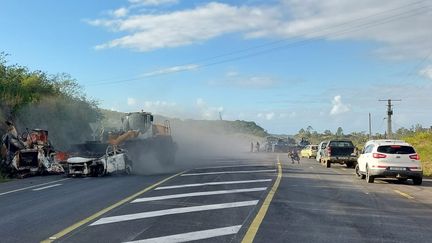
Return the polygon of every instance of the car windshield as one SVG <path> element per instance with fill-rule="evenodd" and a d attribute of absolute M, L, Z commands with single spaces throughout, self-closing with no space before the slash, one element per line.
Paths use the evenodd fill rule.
<path fill-rule="evenodd" d="M 387 146 L 380 146 L 377 148 L 377 152 L 388 154 L 412 154 L 416 153 L 413 147 L 409 146 L 390 145 L 385 145 Z"/>
<path fill-rule="evenodd" d="M 125 243 L 148 242 L 227 242 L 231 243 L 316 242 L 432 242 L 432 178 L 432 168 L 432 0 L 71 0 L 0 0 L 0 243 L 31 242 L 100 242 Z M 395 160 L 399 162 L 390 170 L 374 162 L 389 164 Z M 396 147 L 383 145 L 413 145 Z"/>

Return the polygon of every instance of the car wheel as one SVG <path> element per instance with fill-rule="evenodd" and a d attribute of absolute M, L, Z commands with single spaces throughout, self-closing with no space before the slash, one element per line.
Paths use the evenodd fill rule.
<path fill-rule="evenodd" d="M 331 167 L 331 163 L 328 159 L 326 162 L 326 167 L 329 168 Z"/>
<path fill-rule="evenodd" d="M 365 179 L 365 175 L 361 173 L 359 169 L 359 165 L 357 164 L 355 168 L 355 172 L 358 178 L 363 179 Z"/>
<path fill-rule="evenodd" d="M 416 185 L 421 185 L 422 183 L 422 177 L 416 177 L 418 178 L 413 178 L 413 184 Z"/>
<path fill-rule="evenodd" d="M 370 172 L 368 167 L 366 167 L 366 179 L 367 183 L 374 183 L 374 176 L 370 175 Z"/>

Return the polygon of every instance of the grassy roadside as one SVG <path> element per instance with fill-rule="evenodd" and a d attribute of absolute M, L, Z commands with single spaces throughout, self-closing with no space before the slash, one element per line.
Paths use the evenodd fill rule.
<path fill-rule="evenodd" d="M 426 132 L 418 132 L 414 134 L 404 137 L 403 140 L 404 140 L 414 146 L 414 147 L 419 155 L 422 162 L 425 177 L 426 176 L 432 176 L 432 133 Z"/>

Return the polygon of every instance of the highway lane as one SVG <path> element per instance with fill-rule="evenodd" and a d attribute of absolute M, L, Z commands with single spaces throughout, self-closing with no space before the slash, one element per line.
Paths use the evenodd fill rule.
<path fill-rule="evenodd" d="M 249 232 L 252 222 L 256 221 L 277 178 L 277 154 L 254 153 L 212 158 L 202 158 L 198 161 L 188 161 L 171 173 L 151 176 L 112 176 L 100 178 L 67 178 L 59 176 L 29 178 L 0 184 L 0 227 L 1 242 L 39 242 L 67 229 L 55 242 L 134 242 L 140 240 L 147 242 L 175 239 L 194 240 L 205 242 L 241 242 Z M 377 180 L 373 185 L 354 177 L 354 170 L 336 165 L 331 168 L 325 168 L 313 160 L 302 159 L 301 164 L 290 164 L 285 154 L 281 154 L 282 178 L 268 209 L 254 238 L 256 242 L 406 242 L 414 239 L 418 242 L 430 242 L 432 235 L 430 228 L 432 217 L 432 181 L 426 179 L 423 186 L 396 183 L 392 180 Z M 185 168 L 186 172 L 131 198 L 128 197 Z M 89 217 L 122 200 L 123 204 L 93 218 Z M 78 222 L 76 229 L 68 227 Z M 14 192 L 1 195 L 9 190 Z"/>
<path fill-rule="evenodd" d="M 125 176 L 119 175 L 96 178 L 67 178 L 63 176 L 53 176 L 35 177 L 11 181 L 0 184 L 0 242 L 39 242 L 100 211 L 146 188 L 151 185 L 180 171 L 195 168 L 198 163 L 202 167 L 208 167 L 229 168 L 233 165 L 252 164 L 262 164 L 262 157 L 269 156 L 262 154 L 256 155 L 240 154 L 236 157 L 224 157 L 204 158 L 178 162 L 177 167 L 166 174 L 154 175 L 141 175 Z"/>
<path fill-rule="evenodd" d="M 300 165 L 285 162 L 282 182 L 271 205 L 267 215 L 255 239 L 256 242 L 412 242 L 432 242 L 432 184 L 430 180 L 426 180 L 422 186 L 415 186 L 408 184 L 399 184 L 392 180 L 378 180 L 373 184 L 369 184 L 355 177 L 353 169 L 348 169 L 343 166 L 336 165 L 331 168 L 325 168 L 314 160 L 303 159 Z"/>
<path fill-rule="evenodd" d="M 17 187 L 14 183 L 22 185 L 24 181 L 29 180 L 38 182 L 42 179 L 36 177 L 15 181 L 0 184 L 0 188 L 2 192 L 10 192 L 9 188 L 14 192 L 3 195 L 0 195 L 0 242 L 38 242 L 50 235 L 61 230 L 70 225 L 124 198 L 166 176 L 164 175 L 158 175 L 156 176 L 113 176 L 101 178 L 75 178 L 59 181 L 67 178 L 59 176 L 48 176 L 43 178 L 44 183 L 52 181 L 53 183 L 41 185 L 38 183 L 27 184 L 22 187 Z M 19 191 L 14 191 L 34 185 L 37 186 Z M 47 186 L 57 184 L 61 185 L 47 188 Z M 33 189 L 45 188 L 45 189 L 34 191 Z M 9 191 L 5 191 L 6 187 Z"/>
<path fill-rule="evenodd" d="M 224 242 L 241 241 L 244 232 L 255 215 L 272 185 L 277 174 L 276 155 L 258 154 L 253 157 L 258 161 L 235 159 L 215 159 L 214 166 L 192 169 L 176 177 L 120 207 L 115 209 L 73 232 L 62 237 L 58 242 L 90 242 L 95 240 L 99 242 L 133 242 L 137 241 L 152 242 L 162 242 L 173 239 L 192 240 L 199 240 L 207 242 Z"/>

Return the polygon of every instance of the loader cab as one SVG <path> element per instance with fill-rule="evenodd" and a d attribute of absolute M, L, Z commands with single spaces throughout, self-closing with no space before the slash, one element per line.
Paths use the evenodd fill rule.
<path fill-rule="evenodd" d="M 153 122 L 154 118 L 152 114 L 147 112 L 132 112 L 134 113 L 129 113 L 124 117 L 122 118 L 122 122 L 124 131 L 137 130 L 138 130 L 143 133 L 147 131 L 151 126 Z"/>

